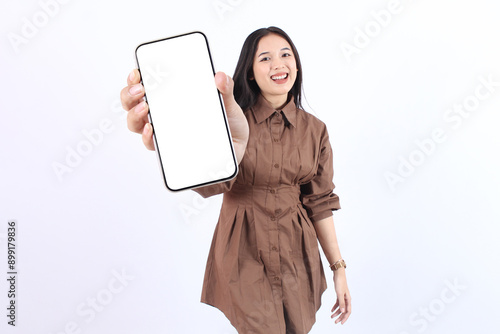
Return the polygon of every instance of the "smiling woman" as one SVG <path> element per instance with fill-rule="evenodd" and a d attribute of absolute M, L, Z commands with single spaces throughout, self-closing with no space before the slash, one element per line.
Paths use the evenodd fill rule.
<path fill-rule="evenodd" d="M 326 125 L 316 117 L 304 111 L 301 105 L 302 71 L 299 55 L 292 41 L 284 31 L 275 27 L 258 29 L 247 37 L 234 74 L 234 94 L 232 79 L 221 72 L 216 74 L 215 81 L 223 96 L 233 141 L 240 168 L 237 176 L 229 181 L 192 189 L 206 198 L 223 192 L 223 201 L 206 266 L 201 301 L 220 309 L 241 334 L 304 334 L 310 331 L 316 320 L 316 312 L 321 304 L 321 297 L 326 288 L 326 280 L 319 252 L 318 239 L 333 271 L 337 300 L 332 310 L 335 323 L 345 323 L 351 312 L 351 300 L 345 276 L 345 263 L 341 257 L 331 211 L 340 209 L 339 198 L 333 191 L 333 157 Z M 147 117 L 147 108 L 137 107 L 143 96 L 143 88 L 139 83 L 139 73 L 134 70 L 129 78 L 129 84 L 122 92 L 122 103 L 129 112 L 128 125 L 131 130 L 142 133 L 146 147 L 151 147 L 151 129 Z"/>

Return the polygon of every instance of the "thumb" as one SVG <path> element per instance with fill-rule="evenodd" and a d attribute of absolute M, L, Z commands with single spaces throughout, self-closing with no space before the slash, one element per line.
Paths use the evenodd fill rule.
<path fill-rule="evenodd" d="M 222 95 L 224 103 L 225 108 L 227 113 L 230 114 L 239 109 L 239 105 L 236 102 L 233 93 L 234 86 L 234 82 L 231 77 L 227 75 L 223 72 L 217 72 L 215 76 L 215 82 L 218 89 Z"/>
<path fill-rule="evenodd" d="M 223 72 L 217 72 L 215 76 L 215 82 L 218 89 L 221 93 L 223 96 L 232 95 L 233 91 L 234 83 L 230 76 L 227 75 Z"/>
<path fill-rule="evenodd" d="M 345 313 L 346 311 L 346 309 L 345 296 L 342 294 L 338 296 L 339 306 L 339 310 L 340 308 L 341 313 Z"/>

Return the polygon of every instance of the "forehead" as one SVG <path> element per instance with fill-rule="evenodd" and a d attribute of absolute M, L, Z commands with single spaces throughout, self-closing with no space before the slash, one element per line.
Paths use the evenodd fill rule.
<path fill-rule="evenodd" d="M 259 54 L 263 52 L 274 52 L 279 51 L 284 48 L 287 48 L 291 50 L 291 47 L 289 43 L 284 38 L 279 35 L 275 34 L 270 34 L 261 38 L 258 45 L 256 54 L 258 55 Z"/>

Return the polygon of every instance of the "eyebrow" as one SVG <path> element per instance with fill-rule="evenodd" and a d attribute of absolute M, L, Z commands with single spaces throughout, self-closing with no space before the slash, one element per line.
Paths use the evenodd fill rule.
<path fill-rule="evenodd" d="M 265 54 L 269 54 L 271 52 L 265 51 L 267 52 L 263 52 L 257 56 L 259 57 Z M 281 51 L 286 50 L 291 51 L 291 49 L 287 47 L 283 48 L 279 51 Z"/>

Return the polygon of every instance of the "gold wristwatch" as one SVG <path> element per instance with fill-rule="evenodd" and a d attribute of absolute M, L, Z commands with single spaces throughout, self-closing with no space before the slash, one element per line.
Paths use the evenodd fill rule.
<path fill-rule="evenodd" d="M 330 264 L 330 269 L 331 267 L 332 271 L 334 271 L 338 269 L 344 267 L 342 268 L 346 268 L 346 264 L 344 260 L 342 259 L 341 259 L 337 261 L 331 265 Z"/>

